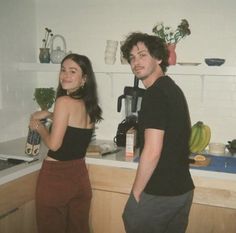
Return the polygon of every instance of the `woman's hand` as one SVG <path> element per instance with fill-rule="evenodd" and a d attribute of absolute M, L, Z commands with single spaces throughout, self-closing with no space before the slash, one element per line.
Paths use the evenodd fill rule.
<path fill-rule="evenodd" d="M 40 126 L 42 126 L 42 122 L 41 124 L 40 120 L 35 119 L 32 117 L 31 116 L 29 124 L 29 128 L 34 131 L 37 131 Z"/>

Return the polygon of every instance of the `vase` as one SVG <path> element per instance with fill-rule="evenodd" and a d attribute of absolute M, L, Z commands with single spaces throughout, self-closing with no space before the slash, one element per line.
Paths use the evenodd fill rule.
<path fill-rule="evenodd" d="M 40 48 L 39 59 L 40 63 L 50 63 L 50 53 L 49 48 Z"/>
<path fill-rule="evenodd" d="M 169 53 L 168 64 L 171 65 L 176 65 L 177 56 L 176 53 L 176 44 L 168 44 L 167 46 Z"/>
<path fill-rule="evenodd" d="M 113 65 L 115 63 L 116 59 L 116 54 L 118 46 L 118 41 L 112 40 L 107 40 L 106 43 L 105 54 L 104 61 L 105 59 L 105 64 Z"/>

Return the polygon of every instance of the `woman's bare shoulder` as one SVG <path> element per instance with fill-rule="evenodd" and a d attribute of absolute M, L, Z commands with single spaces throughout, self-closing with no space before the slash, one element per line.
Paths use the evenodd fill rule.
<path fill-rule="evenodd" d="M 66 105 L 74 102 L 74 101 L 71 97 L 67 96 L 60 96 L 62 97 L 58 97 L 56 100 L 56 104 L 62 105 Z"/>
<path fill-rule="evenodd" d="M 75 108 L 82 108 L 86 107 L 84 105 L 84 101 L 79 99 L 74 99 L 68 96 L 62 96 L 58 98 L 57 97 L 56 104 L 58 106 L 65 106 L 68 110 L 70 107 Z"/>

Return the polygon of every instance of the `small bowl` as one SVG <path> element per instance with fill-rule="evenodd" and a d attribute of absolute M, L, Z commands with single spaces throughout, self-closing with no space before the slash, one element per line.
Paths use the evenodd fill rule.
<path fill-rule="evenodd" d="M 205 62 L 208 66 L 219 66 L 225 63 L 225 59 L 217 58 L 207 58 L 206 57 Z"/>

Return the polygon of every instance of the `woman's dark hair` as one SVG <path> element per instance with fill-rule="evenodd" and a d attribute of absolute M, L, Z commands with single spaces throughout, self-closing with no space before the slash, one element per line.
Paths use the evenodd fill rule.
<path fill-rule="evenodd" d="M 134 46 L 141 42 L 146 46 L 151 56 L 157 59 L 162 61 L 160 65 L 164 73 L 166 72 L 168 65 L 169 67 L 168 60 L 169 55 L 168 51 L 167 46 L 164 40 L 156 36 L 145 34 L 147 33 L 134 32 L 127 36 L 127 37 L 124 43 L 121 47 L 121 51 L 125 59 L 130 63 L 130 53 L 133 47 Z"/>
<path fill-rule="evenodd" d="M 79 65 L 82 71 L 82 75 L 86 75 L 86 81 L 83 87 L 81 87 L 77 90 L 72 93 L 69 94 L 70 97 L 76 99 L 83 99 L 85 103 L 86 109 L 90 117 L 91 122 L 94 123 L 101 121 L 103 119 L 101 115 L 102 115 L 102 111 L 98 104 L 97 86 L 94 73 L 93 70 L 90 60 L 86 56 L 73 53 L 72 53 L 64 57 L 64 58 L 61 63 L 61 67 L 63 65 L 64 61 L 69 59 L 73 61 Z M 61 96 L 63 96 L 67 95 L 67 91 L 63 89 L 60 83 L 60 81 L 57 90 L 57 98 Z"/>

